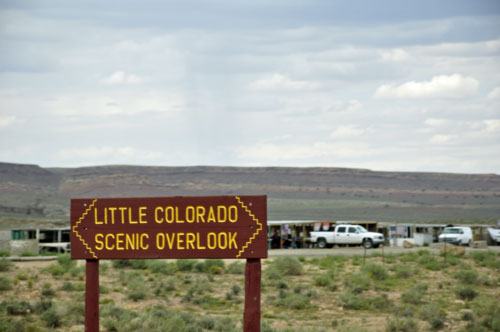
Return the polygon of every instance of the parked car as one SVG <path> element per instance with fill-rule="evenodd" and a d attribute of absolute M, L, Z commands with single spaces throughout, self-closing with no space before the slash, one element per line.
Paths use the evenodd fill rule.
<path fill-rule="evenodd" d="M 311 242 L 317 244 L 317 248 L 325 248 L 334 244 L 343 245 L 361 245 L 368 249 L 373 247 L 376 248 L 385 241 L 383 234 L 374 232 L 368 232 L 364 227 L 357 225 L 336 225 L 333 231 L 319 231 L 311 232 Z"/>
<path fill-rule="evenodd" d="M 472 231 L 470 227 L 445 227 L 443 231 L 439 236 L 439 242 L 443 242 L 450 243 L 457 245 L 465 245 L 469 246 L 471 244 L 473 236 L 472 235 Z"/>

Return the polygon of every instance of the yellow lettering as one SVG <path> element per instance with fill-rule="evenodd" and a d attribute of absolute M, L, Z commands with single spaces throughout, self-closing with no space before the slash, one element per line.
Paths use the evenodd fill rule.
<path fill-rule="evenodd" d="M 177 249 L 182 250 L 186 249 L 183 247 L 184 239 L 184 238 L 180 239 L 182 238 L 180 237 L 184 237 L 185 233 L 177 233 Z"/>
<path fill-rule="evenodd" d="M 175 241 L 175 233 L 171 234 L 167 233 L 165 234 L 166 236 L 167 242 L 169 249 L 173 249 L 173 245 Z"/>
<path fill-rule="evenodd" d="M 181 219 L 179 215 L 179 207 L 175 207 L 176 217 L 176 223 L 184 223 L 184 220 Z"/>
<path fill-rule="evenodd" d="M 95 224 L 103 224 L 103 221 L 99 221 L 98 218 L 98 210 L 96 207 L 94 210 L 95 217 L 94 220 L 95 220 Z"/>
<path fill-rule="evenodd" d="M 218 245 L 219 249 L 226 249 L 227 247 L 227 238 L 228 238 L 226 233 L 224 232 L 220 232 L 218 236 Z"/>
<path fill-rule="evenodd" d="M 121 208 L 117 208 L 121 211 L 121 221 L 123 225 L 125 222 L 125 210 L 128 208 L 124 207 L 119 207 Z"/>
<path fill-rule="evenodd" d="M 195 234 L 193 233 L 186 233 L 186 249 L 190 249 L 190 246 L 193 249 L 195 249 L 194 243 L 195 241 Z"/>
<path fill-rule="evenodd" d="M 165 237 L 163 233 L 158 233 L 156 237 L 156 245 L 157 249 L 163 250 L 165 247 Z"/>
<path fill-rule="evenodd" d="M 211 232 L 209 232 L 207 238 L 207 245 L 209 249 L 215 249 L 217 245 L 217 237 L 215 233 Z"/>
<path fill-rule="evenodd" d="M 118 250 L 122 250 L 126 249 L 121 245 L 125 242 L 124 241 L 122 238 L 126 234 L 122 233 L 118 233 L 117 235 L 116 233 L 116 249 Z"/>
<path fill-rule="evenodd" d="M 159 217 L 159 212 L 163 211 L 163 208 L 161 207 L 156 207 L 155 210 L 155 221 L 158 223 L 163 223 L 164 219 Z"/>
<path fill-rule="evenodd" d="M 198 249 L 202 250 L 206 249 L 206 247 L 201 245 L 200 240 L 200 235 L 197 231 L 196 236 L 196 249 Z"/>
<path fill-rule="evenodd" d="M 229 207 L 229 221 L 234 223 L 235 222 L 238 220 L 238 211 L 237 206 L 233 205 L 232 205 L 230 206 Z"/>
<path fill-rule="evenodd" d="M 201 206 L 197 206 L 196 209 L 196 213 L 197 217 L 196 218 L 196 222 L 199 223 L 200 221 L 205 222 L 205 207 Z"/>
<path fill-rule="evenodd" d="M 233 233 L 230 232 L 229 235 L 229 249 L 233 249 L 233 243 L 234 245 L 234 249 L 238 249 L 237 243 L 236 240 L 237 232 Z"/>
<path fill-rule="evenodd" d="M 210 206 L 208 215 L 207 220 L 207 222 L 214 222 L 216 221 L 215 216 L 214 210 L 212 206 Z"/>
<path fill-rule="evenodd" d="M 110 237 L 114 239 L 114 235 L 112 234 L 107 234 L 105 237 L 105 246 L 107 250 L 112 250 L 114 249 L 114 245 L 110 245 L 109 243 L 109 239 Z"/>
<path fill-rule="evenodd" d="M 142 233 L 140 236 L 140 246 L 142 250 L 146 250 L 150 247 L 149 246 L 148 244 L 145 244 L 145 242 L 144 238 L 149 239 L 149 235 L 146 233 Z"/>
<path fill-rule="evenodd" d="M 125 236 L 125 245 L 127 249 L 136 249 L 135 246 L 137 242 L 135 239 L 135 235 L 137 234 L 128 234 L 128 232 Z"/>
<path fill-rule="evenodd" d="M 104 248 L 104 244 L 101 239 L 103 238 L 103 234 L 99 233 L 98 232 L 95 236 L 96 245 L 95 248 L 97 250 L 102 250 Z"/>
<path fill-rule="evenodd" d="M 167 223 L 173 223 L 175 219 L 175 217 L 174 208 L 171 206 L 167 206 L 165 209 L 165 219 Z"/>
<path fill-rule="evenodd" d="M 132 220 L 132 209 L 130 206 L 128 209 L 129 223 L 132 224 L 136 224 L 139 222 Z"/>
<path fill-rule="evenodd" d="M 115 207 L 109 207 L 108 209 L 111 213 L 111 223 L 114 224 L 115 222 L 115 212 L 117 208 Z"/>
<path fill-rule="evenodd" d="M 139 223 L 143 224 L 147 223 L 147 220 L 145 220 L 142 218 L 147 216 L 146 211 L 147 207 L 139 207 Z"/>
<path fill-rule="evenodd" d="M 186 215 L 185 217 L 187 222 L 189 223 L 193 223 L 195 220 L 195 208 L 192 206 L 187 206 L 186 209 Z"/>
<path fill-rule="evenodd" d="M 227 208 L 224 206 L 219 205 L 217 208 L 218 220 L 219 223 L 223 223 L 226 222 L 227 218 Z"/>

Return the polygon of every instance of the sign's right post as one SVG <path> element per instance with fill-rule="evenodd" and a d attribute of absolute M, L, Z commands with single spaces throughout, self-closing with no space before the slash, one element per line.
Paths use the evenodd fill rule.
<path fill-rule="evenodd" d="M 260 332 L 261 309 L 260 305 L 261 287 L 261 260 L 249 258 L 246 263 L 245 276 L 245 298 L 244 321 L 244 332 Z"/>

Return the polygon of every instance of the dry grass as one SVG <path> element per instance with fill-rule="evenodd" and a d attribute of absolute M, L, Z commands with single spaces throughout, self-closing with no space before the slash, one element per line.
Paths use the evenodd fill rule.
<path fill-rule="evenodd" d="M 421 251 L 392 257 L 383 261 L 380 257 L 369 257 L 364 264 L 358 257 L 351 258 L 336 256 L 309 259 L 285 257 L 263 261 L 262 294 L 262 313 L 263 331 L 391 331 L 432 330 L 453 331 L 478 329 L 495 330 L 499 327 L 500 310 L 497 305 L 500 300 L 500 256 L 493 253 L 479 257 L 457 256 L 445 263 L 443 257 Z M 120 265 L 118 261 L 102 261 L 100 266 L 101 297 L 101 331 L 168 331 L 169 326 L 176 325 L 178 331 L 240 331 L 244 302 L 244 276 L 239 261 L 225 261 L 225 266 L 220 268 L 220 262 L 200 261 L 187 265 L 172 261 L 136 261 Z M 0 291 L 0 331 L 83 331 L 84 277 L 84 263 L 73 264 L 61 258 L 58 262 L 17 262 L 6 271 L 0 273 L 1 278 L 10 280 L 11 287 Z M 430 260 L 438 266 L 428 266 Z"/>

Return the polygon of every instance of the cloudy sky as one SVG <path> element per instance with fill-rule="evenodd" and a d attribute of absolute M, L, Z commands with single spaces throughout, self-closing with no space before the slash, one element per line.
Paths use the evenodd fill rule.
<path fill-rule="evenodd" d="M 114 164 L 160 165 L 310 166 L 354 167 L 376 170 L 427 171 L 470 173 L 500 173 L 500 1 L 440 0 L 401 1 L 235 0 L 196 1 L 130 0 L 46 1 L 0 0 L 0 161 L 65 167 Z"/>

